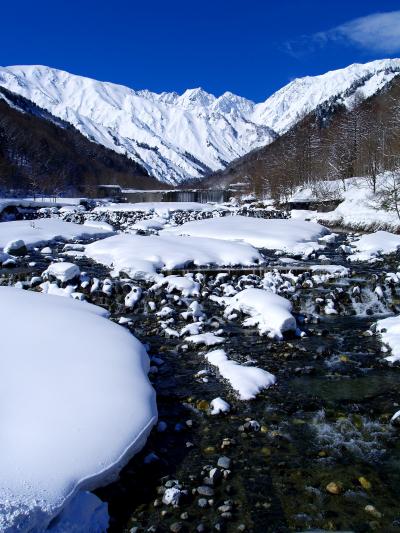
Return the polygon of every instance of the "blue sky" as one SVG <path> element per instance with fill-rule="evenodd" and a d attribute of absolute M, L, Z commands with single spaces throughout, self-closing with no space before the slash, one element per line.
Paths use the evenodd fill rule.
<path fill-rule="evenodd" d="M 96 0 L 20 0 L 16 2 L 3 2 L 1 6 L 0 64 L 4 66 L 16 64 L 43 64 L 102 80 L 125 84 L 136 89 L 147 88 L 156 92 L 171 91 L 183 92 L 186 88 L 201 87 L 218 95 L 228 90 L 260 102 L 295 77 L 318 74 L 356 62 L 364 62 L 379 58 L 400 56 L 400 5 L 399 1 L 289 0 L 185 0 L 116 0 L 110 1 Z"/>

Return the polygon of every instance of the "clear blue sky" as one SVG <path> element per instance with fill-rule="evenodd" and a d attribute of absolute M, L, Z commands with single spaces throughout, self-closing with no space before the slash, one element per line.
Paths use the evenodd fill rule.
<path fill-rule="evenodd" d="M 174 90 L 178 92 L 199 86 L 218 95 L 228 90 L 259 102 L 295 77 L 318 74 L 356 62 L 365 62 L 371 59 L 400 56 L 400 25 L 394 13 L 384 19 L 362 18 L 372 14 L 400 10 L 399 1 L 289 0 L 185 0 L 107 0 L 52 0 L 20 0 L 1 3 L 0 62 L 2 66 L 17 64 L 43 64 L 102 80 L 125 84 L 136 89 L 147 88 L 157 92 Z"/>

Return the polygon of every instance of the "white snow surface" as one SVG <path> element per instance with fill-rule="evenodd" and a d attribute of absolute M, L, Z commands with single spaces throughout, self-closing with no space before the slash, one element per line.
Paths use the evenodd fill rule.
<path fill-rule="evenodd" d="M 329 232 L 326 228 L 316 223 L 301 220 L 283 219 L 268 219 L 248 217 L 237 215 L 234 216 L 220 217 L 188 222 L 176 227 L 167 228 L 161 232 L 162 236 L 166 234 L 187 235 L 201 237 L 209 237 L 231 241 L 243 241 L 258 248 L 274 249 L 288 251 L 292 251 L 297 245 L 314 241 Z"/>
<path fill-rule="evenodd" d="M 290 301 L 276 294 L 262 289 L 253 288 L 249 288 L 243 290 L 230 298 L 226 298 L 227 306 L 225 310 L 225 315 L 228 316 L 236 310 L 251 316 L 243 322 L 243 326 L 257 326 L 261 335 L 266 334 L 272 337 L 281 338 L 284 332 L 296 330 L 296 321 L 291 313 L 292 305 Z"/>
<path fill-rule="evenodd" d="M 213 264 L 218 265 L 250 265 L 263 260 L 256 248 L 244 243 L 232 243 L 221 240 L 191 237 L 184 237 L 166 234 L 161 236 L 143 236 L 127 234 L 120 234 L 91 243 L 85 247 L 85 254 L 97 262 L 113 268 L 115 273 L 124 272 L 133 278 L 155 278 L 156 270 L 182 268 L 191 263 L 200 266 Z"/>
<path fill-rule="evenodd" d="M 351 246 L 355 249 L 355 253 L 353 253 L 346 258 L 350 261 L 365 261 L 387 254 L 396 252 L 400 247 L 400 236 L 386 231 L 378 231 L 374 233 L 363 235 L 351 243 Z"/>
<path fill-rule="evenodd" d="M 114 479 L 123 465 L 142 447 L 157 417 L 155 395 L 146 375 L 150 364 L 143 345 L 126 330 L 107 319 L 107 312 L 102 308 L 89 304 L 9 287 L 0 287 L 0 320 L 2 327 L 0 365 L 0 392 L 2 437 L 0 441 L 0 531 L 9 533 L 17 531 L 35 533 L 45 531 L 49 523 L 71 500 L 81 490 L 90 490 Z M 88 524 L 84 531 L 99 531 Z"/>
<path fill-rule="evenodd" d="M 136 91 L 127 87 L 78 76 L 49 67 L 36 65 L 0 67 L 0 85 L 31 100 L 54 115 L 72 124 L 86 136 L 117 152 L 125 153 L 142 165 L 153 175 L 164 181 L 173 183 L 189 177 L 200 177 L 210 170 L 220 169 L 227 163 L 257 147 L 270 143 L 277 135 L 283 133 L 320 104 L 336 96 L 348 107 L 353 103 L 355 91 L 361 98 L 369 97 L 391 80 L 400 69 L 400 59 L 385 59 L 363 64 L 356 64 L 318 76 L 296 79 L 259 104 L 228 92 L 217 97 L 199 88 L 186 90 L 182 95 L 165 92 L 158 94 L 145 90 Z"/>
<path fill-rule="evenodd" d="M 38 219 L 33 221 L 26 220 L 5 222 L 0 223 L 0 250 L 3 250 L 9 242 L 17 240 L 23 240 L 28 249 L 30 248 L 48 243 L 54 240 L 62 240 L 83 239 L 110 235 L 110 230 L 99 227 L 94 227 L 77 224 L 55 219 Z"/>
<path fill-rule="evenodd" d="M 61 262 L 57 263 L 52 263 L 43 273 L 54 277 L 59 280 L 63 283 L 72 280 L 80 275 L 80 268 L 76 265 L 72 263 L 66 262 Z"/>
<path fill-rule="evenodd" d="M 240 400 L 249 400 L 255 398 L 260 391 L 274 384 L 276 380 L 274 375 L 262 369 L 255 367 L 242 365 L 232 360 L 228 359 L 226 352 L 222 349 L 218 349 L 207 353 L 205 356 L 209 363 L 217 367 L 221 376 L 229 382 L 231 386 L 238 394 Z"/>
<path fill-rule="evenodd" d="M 382 341 L 386 344 L 391 348 L 391 355 L 387 356 L 385 359 L 390 362 L 394 363 L 395 362 L 400 361 L 400 316 L 393 316 L 377 321 L 376 325 L 376 329 L 381 335 Z"/>
<path fill-rule="evenodd" d="M 318 213 L 313 217 L 315 221 L 332 226 L 340 226 L 349 228 L 356 231 L 374 231 L 379 230 L 396 231 L 400 231 L 400 220 L 395 212 L 385 210 L 380 207 L 379 194 L 387 181 L 389 173 L 385 172 L 377 176 L 377 195 L 373 194 L 371 186 L 366 177 L 360 177 L 350 178 L 346 180 L 344 190 L 342 181 L 336 180 L 331 183 L 331 187 L 336 189 L 338 197 L 343 200 L 332 212 Z"/>

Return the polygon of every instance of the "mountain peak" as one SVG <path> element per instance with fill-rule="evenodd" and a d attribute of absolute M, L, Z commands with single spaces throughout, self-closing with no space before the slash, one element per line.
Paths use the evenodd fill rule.
<path fill-rule="evenodd" d="M 70 123 L 88 138 L 119 153 L 127 154 L 154 176 L 170 183 L 177 183 L 188 178 L 196 178 L 221 168 L 224 164 L 270 142 L 293 126 L 303 117 L 328 100 L 338 97 L 345 105 L 352 105 L 355 90 L 365 99 L 383 87 L 400 72 L 400 59 L 383 59 L 364 64 L 356 64 L 317 76 L 300 78 L 294 80 L 259 104 L 228 91 L 217 98 L 200 87 L 189 89 L 180 95 L 174 92 L 163 92 L 159 94 L 145 90 L 136 91 L 122 85 L 98 81 L 41 65 L 17 66 L 0 68 L 0 85 L 32 101 L 58 118 Z"/>

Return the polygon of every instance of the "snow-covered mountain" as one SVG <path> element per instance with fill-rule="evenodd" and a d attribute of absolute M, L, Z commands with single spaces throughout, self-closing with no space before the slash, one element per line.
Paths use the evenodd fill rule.
<path fill-rule="evenodd" d="M 357 64 L 319 76 L 296 79 L 275 93 L 264 102 L 258 104 L 229 92 L 217 97 L 199 88 L 187 90 L 181 95 L 174 93 L 157 94 L 146 90 L 136 91 L 127 87 L 73 75 L 63 71 L 43 66 L 16 66 L 0 68 L 0 85 L 29 99 L 55 116 L 71 123 L 87 137 L 94 141 L 134 159 L 156 177 L 173 184 L 188 178 L 200 177 L 209 172 L 223 168 L 226 164 L 254 149 L 269 143 L 292 126 L 306 114 L 325 101 L 337 96 L 350 106 L 356 92 L 360 97 L 368 97 L 381 88 L 400 72 L 400 58 L 374 61 L 363 65 Z"/>

